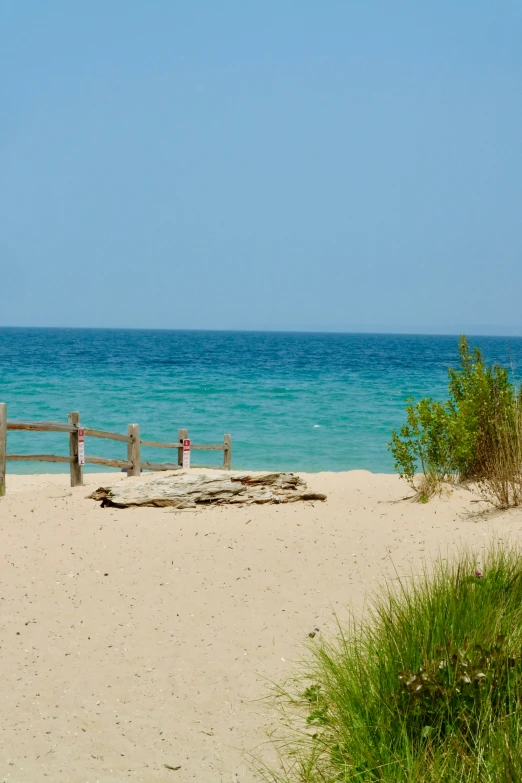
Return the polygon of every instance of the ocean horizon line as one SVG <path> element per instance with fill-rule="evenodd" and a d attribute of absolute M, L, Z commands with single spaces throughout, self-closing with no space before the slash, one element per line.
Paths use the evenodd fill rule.
<path fill-rule="evenodd" d="M 344 329 L 280 328 L 269 328 L 259 327 L 241 328 L 237 327 L 223 328 L 193 327 L 120 326 L 74 326 L 52 325 L 0 325 L 0 330 L 25 330 L 74 331 L 149 332 L 182 333 L 249 334 L 263 334 L 344 335 L 384 336 L 435 337 L 458 337 L 463 334 L 473 338 L 522 337 L 522 327 L 507 327 L 492 325 L 450 325 L 446 327 L 434 327 L 433 330 L 421 331 L 429 327 L 400 327 L 378 326 Z"/>

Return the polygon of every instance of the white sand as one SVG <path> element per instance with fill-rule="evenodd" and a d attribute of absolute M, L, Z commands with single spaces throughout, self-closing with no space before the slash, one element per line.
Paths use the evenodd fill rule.
<path fill-rule="evenodd" d="M 255 779 L 243 752 L 257 747 L 274 717 L 258 699 L 268 691 L 265 678 L 282 682 L 289 673 L 310 630 L 331 628 L 333 611 L 344 617 L 348 607 L 360 610 L 366 592 L 395 567 L 402 573 L 441 552 L 450 553 L 464 543 L 480 547 L 492 536 L 517 539 L 522 528 L 522 511 L 483 516 L 476 513 L 485 507 L 464 489 L 425 505 L 396 501 L 409 491 L 396 477 L 357 472 L 303 476 L 311 488 L 328 494 L 328 502 L 242 508 L 210 508 L 193 513 L 151 508 L 121 510 L 108 508 L 85 498 L 90 490 L 108 482 L 108 474 L 86 476 L 87 487 L 70 490 L 67 475 L 8 476 L 8 495 L 0 501 L 2 567 L 1 616 L 2 709 L 0 715 L 0 781 L 71 783 L 119 783 L 124 780 L 214 783 L 247 783 Z M 181 768 L 172 772 L 164 764 Z"/>

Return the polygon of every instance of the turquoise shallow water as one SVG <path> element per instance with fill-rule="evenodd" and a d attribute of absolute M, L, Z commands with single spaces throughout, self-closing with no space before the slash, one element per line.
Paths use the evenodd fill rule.
<path fill-rule="evenodd" d="M 197 442 L 220 442 L 226 431 L 233 437 L 233 468 L 278 469 L 307 471 L 365 469 L 377 472 L 393 472 L 393 463 L 386 446 L 391 428 L 402 424 L 406 396 L 444 398 L 447 366 L 457 362 L 457 337 L 444 336 L 344 334 L 53 329 L 0 329 L 0 401 L 7 402 L 9 419 L 45 419 L 66 420 L 68 411 L 79 410 L 84 425 L 124 432 L 129 422 L 139 422 L 143 439 L 176 440 L 178 427 L 188 427 L 190 437 Z M 8 451 L 67 454 L 67 435 L 9 432 Z M 512 366 L 518 378 L 522 367 L 522 337 L 477 337 L 471 341 L 481 346 L 488 358 Z M 113 457 L 124 456 L 124 444 L 88 439 L 87 453 Z M 63 471 L 63 466 L 40 463 L 8 463 L 8 472 L 38 472 Z M 143 459 L 163 461 L 169 452 L 143 449 Z M 208 464 L 221 458 L 216 454 L 198 454 Z"/>

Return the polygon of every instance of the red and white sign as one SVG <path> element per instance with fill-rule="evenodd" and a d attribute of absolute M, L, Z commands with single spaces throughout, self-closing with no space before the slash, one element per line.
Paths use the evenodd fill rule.
<path fill-rule="evenodd" d="M 78 428 L 78 465 L 85 465 L 85 428 Z"/>
<path fill-rule="evenodd" d="M 183 468 L 190 468 L 190 439 L 183 439 Z"/>

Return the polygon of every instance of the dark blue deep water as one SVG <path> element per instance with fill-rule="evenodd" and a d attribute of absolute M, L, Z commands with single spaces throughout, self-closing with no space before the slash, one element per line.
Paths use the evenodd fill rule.
<path fill-rule="evenodd" d="M 402 335 L 53 329 L 0 329 L 0 400 L 8 403 L 8 419 L 66 420 L 68 411 L 79 410 L 84 425 L 126 432 L 127 423 L 140 422 L 142 437 L 155 440 L 176 440 L 178 427 L 187 427 L 192 441 L 221 442 L 224 432 L 231 432 L 233 439 L 233 467 L 252 469 L 283 469 L 309 471 L 366 469 L 377 472 L 392 472 L 393 464 L 387 449 L 390 431 L 403 421 L 404 400 L 407 396 L 444 398 L 447 366 L 457 363 L 457 337 Z M 511 366 L 518 378 L 522 367 L 522 337 L 476 337 L 470 341 L 481 346 L 487 358 Z M 9 433 L 8 452 L 68 453 L 66 434 Z M 87 451 L 98 455 L 124 457 L 124 444 L 88 440 Z M 10 472 L 47 472 L 64 467 L 39 463 L 8 463 Z M 144 449 L 143 458 L 154 462 L 172 458 L 172 454 Z"/>

